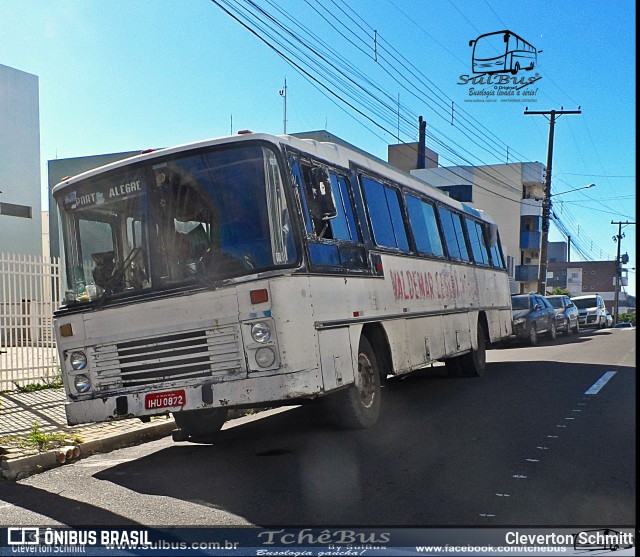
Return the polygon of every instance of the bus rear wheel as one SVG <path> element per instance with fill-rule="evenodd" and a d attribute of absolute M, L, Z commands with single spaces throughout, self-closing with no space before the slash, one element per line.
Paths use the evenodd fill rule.
<path fill-rule="evenodd" d="M 354 430 L 372 427 L 377 421 L 380 413 L 381 403 L 381 388 L 380 371 L 375 353 L 367 337 L 361 336 L 358 352 L 358 367 L 355 377 L 354 383 L 345 390 L 329 397 L 330 407 L 333 417 L 338 426 L 344 429 Z"/>
<path fill-rule="evenodd" d="M 468 377 L 477 377 L 482 376 L 486 368 L 486 341 L 484 329 L 480 323 L 478 323 L 477 330 L 477 347 L 461 357 L 461 371 L 463 376 Z"/>
<path fill-rule="evenodd" d="M 180 432 L 174 432 L 173 437 L 174 441 L 188 441 L 202 443 L 208 443 L 213 442 L 217 434 L 224 424 L 227 418 L 227 409 L 223 408 L 208 408 L 206 409 L 176 412 L 172 415 Z"/>

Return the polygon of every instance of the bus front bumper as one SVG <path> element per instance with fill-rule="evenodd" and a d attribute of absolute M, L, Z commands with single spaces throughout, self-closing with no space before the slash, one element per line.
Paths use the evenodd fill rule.
<path fill-rule="evenodd" d="M 67 402 L 65 408 L 68 425 L 75 425 L 94 422 L 105 422 L 137 417 L 142 418 L 182 411 L 221 407 L 226 408 L 259 406 L 267 403 L 274 404 L 293 404 L 299 399 L 316 397 L 322 390 L 322 377 L 319 369 L 311 369 L 292 373 L 258 377 L 219 383 L 210 383 L 186 386 L 172 385 L 166 388 L 145 390 L 141 392 L 116 394 L 83 400 Z"/>

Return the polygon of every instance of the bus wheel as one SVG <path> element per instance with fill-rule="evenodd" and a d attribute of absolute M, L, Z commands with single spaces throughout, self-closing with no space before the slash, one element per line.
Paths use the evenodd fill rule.
<path fill-rule="evenodd" d="M 353 430 L 358 429 L 363 429 L 373 426 L 378 420 L 381 404 L 381 389 L 380 372 L 375 353 L 367 337 L 361 336 L 358 352 L 358 367 L 354 383 L 345 390 L 330 397 L 331 409 L 334 419 L 341 428 Z"/>
<path fill-rule="evenodd" d="M 216 435 L 220 430 L 225 422 L 227 417 L 227 408 L 209 408 L 199 410 L 176 412 L 172 415 L 180 432 L 173 436 L 174 440 L 185 440 L 202 443 L 208 443 L 213 441 Z"/>
<path fill-rule="evenodd" d="M 535 323 L 532 323 L 530 327 L 529 332 L 528 338 L 530 346 L 534 346 L 538 344 L 538 338 L 537 329 Z"/>
<path fill-rule="evenodd" d="M 483 326 L 478 322 L 477 331 L 477 347 L 461 357 L 461 371 L 463 376 L 468 377 L 479 377 L 484 373 L 486 366 L 486 341 Z"/>

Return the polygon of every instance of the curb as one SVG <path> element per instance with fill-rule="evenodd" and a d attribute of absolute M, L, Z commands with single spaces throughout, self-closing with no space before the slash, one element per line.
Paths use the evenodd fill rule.
<path fill-rule="evenodd" d="M 112 435 L 104 438 L 81 443 L 74 445 L 80 449 L 80 455 L 66 462 L 73 462 L 97 453 L 104 453 L 117 449 L 162 438 L 170 435 L 175 428 L 175 421 L 171 419 L 159 423 L 143 424 L 136 430 Z M 55 448 L 39 454 L 5 460 L 0 460 L 0 480 L 16 481 L 47 470 L 64 465 L 58 462 L 59 448 Z"/>
<path fill-rule="evenodd" d="M 101 439 L 83 442 L 76 445 L 80 450 L 79 456 L 66 461 L 72 463 L 97 453 L 106 453 L 118 449 L 170 436 L 176 427 L 174 419 L 168 419 L 158 423 L 141 424 L 136 430 L 107 436 Z M 59 462 L 58 457 L 61 447 L 37 454 L 13 459 L 0 460 L 0 480 L 16 481 L 24 479 L 34 474 L 64 465 Z M 224 424 L 223 429 L 232 428 L 277 414 L 291 410 L 298 406 L 286 406 L 259 411 L 255 414 L 247 415 L 242 411 L 233 411 L 232 417 Z"/>

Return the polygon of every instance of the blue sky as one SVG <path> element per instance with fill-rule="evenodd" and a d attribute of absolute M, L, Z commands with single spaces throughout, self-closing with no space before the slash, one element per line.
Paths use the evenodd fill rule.
<path fill-rule="evenodd" d="M 287 132 L 325 129 L 386 160 L 386 144 L 417 139 L 417 115 L 427 119 L 428 146 L 441 154 L 441 164 L 496 164 L 521 160 L 546 162 L 549 123 L 544 116 L 524 116 L 525 105 L 531 110 L 582 109 L 581 116 L 562 116 L 556 121 L 552 191 L 558 193 L 595 183 L 596 187 L 559 196 L 553 201 L 556 215 L 584 251 L 597 260 L 615 257 L 613 221 L 635 221 L 635 184 L 636 54 L 635 3 L 630 0 L 600 1 L 417 0 L 253 0 L 277 20 L 297 29 L 293 39 L 298 53 L 305 48 L 301 40 L 330 59 L 347 75 L 360 70 L 366 80 L 343 90 L 344 80 L 331 81 L 323 69 L 308 70 L 318 81 L 309 79 L 209 0 L 107 0 L 0 0 L 0 63 L 39 76 L 42 174 L 46 179 L 46 160 L 167 146 L 223 135 L 243 129 L 273 133 L 283 133 L 283 99 L 278 93 L 287 79 Z M 469 85 L 460 85 L 460 75 L 471 75 L 471 38 L 504 28 L 515 32 L 541 50 L 536 68 L 525 76 L 537 74 L 536 94 L 525 101 L 470 102 Z M 631 257 L 628 268 L 635 267 L 635 226 L 628 226 L 622 247 Z M 551 240 L 564 239 L 557 225 L 551 225 Z M 577 248 L 572 248 L 572 259 L 582 259 Z M 239 0 L 216 0 L 233 6 Z M 627 289 L 635 295 L 635 283 Z"/>

